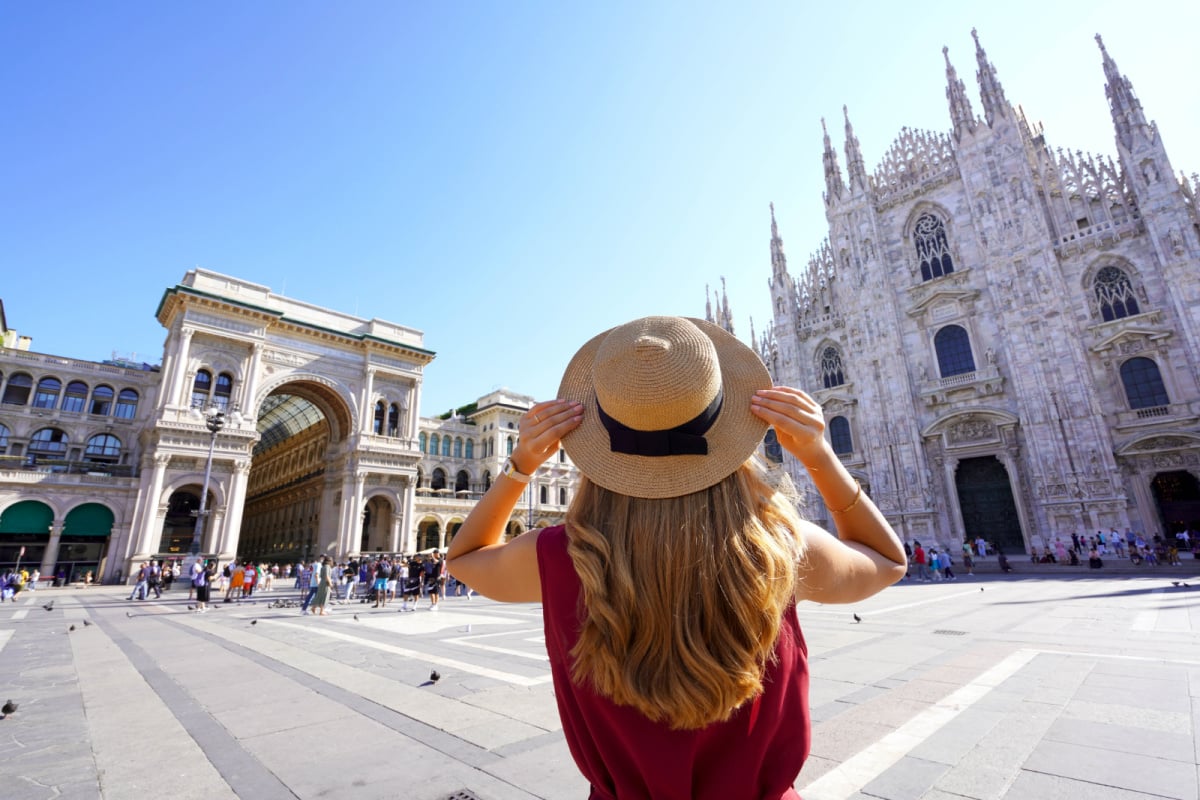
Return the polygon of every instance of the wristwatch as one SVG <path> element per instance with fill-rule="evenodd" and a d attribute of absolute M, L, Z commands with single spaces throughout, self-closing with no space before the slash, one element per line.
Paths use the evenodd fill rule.
<path fill-rule="evenodd" d="M 511 457 L 508 457 L 501 468 L 501 475 L 505 476 L 513 480 L 523 484 L 527 484 L 531 481 L 533 476 L 522 473 L 517 468 Z"/>

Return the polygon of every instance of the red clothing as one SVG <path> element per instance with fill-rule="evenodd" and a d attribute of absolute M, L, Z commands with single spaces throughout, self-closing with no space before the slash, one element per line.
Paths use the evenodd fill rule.
<path fill-rule="evenodd" d="M 913 562 L 917 564 L 926 564 L 926 554 L 922 547 L 918 546 L 914 549 L 913 556 Z"/>
<path fill-rule="evenodd" d="M 808 700 L 807 650 L 793 605 L 786 611 L 775 651 L 777 660 L 766 667 L 763 694 L 739 708 L 729 720 L 694 731 L 673 731 L 665 724 L 651 722 L 631 707 L 621 706 L 570 680 L 570 651 L 578 639 L 582 610 L 582 588 L 567 551 L 567 537 L 563 525 L 543 529 L 537 543 L 546 644 L 550 659 L 557 703 L 566 738 L 576 764 L 592 785 L 591 800 L 799 800 L 792 786 L 808 754 L 811 734 Z"/>

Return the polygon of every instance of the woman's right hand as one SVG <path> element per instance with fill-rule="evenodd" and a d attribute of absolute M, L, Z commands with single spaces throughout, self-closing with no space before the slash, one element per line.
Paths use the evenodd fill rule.
<path fill-rule="evenodd" d="M 581 423 L 584 408 L 581 403 L 554 399 L 538 403 L 523 415 L 519 423 L 519 439 L 511 455 L 514 466 L 523 474 L 532 475 L 543 463 L 557 452 L 562 438 Z"/>

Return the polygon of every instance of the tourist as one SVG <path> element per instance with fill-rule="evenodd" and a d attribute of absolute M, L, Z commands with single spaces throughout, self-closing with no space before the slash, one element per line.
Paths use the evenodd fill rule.
<path fill-rule="evenodd" d="M 589 341 L 570 362 L 556 400 L 537 403 L 520 418 L 518 441 L 503 470 L 450 543 L 449 568 L 481 594 L 498 600 L 540 603 L 558 708 L 570 750 L 596 797 L 730 797 L 733 786 L 762 798 L 798 798 L 793 787 L 811 745 L 806 652 L 796 610 L 797 600 L 845 604 L 869 597 L 905 575 L 905 558 L 900 540 L 825 440 L 822 407 L 805 392 L 775 386 L 755 353 L 715 324 L 672 317 L 652 317 L 621 325 Z M 538 467 L 561 447 L 582 473 L 563 526 L 535 529 L 505 542 L 506 525 Z M 754 454 L 771 424 L 781 445 L 805 467 L 837 526 L 837 538 L 799 517 L 792 497 L 779 490 Z"/>

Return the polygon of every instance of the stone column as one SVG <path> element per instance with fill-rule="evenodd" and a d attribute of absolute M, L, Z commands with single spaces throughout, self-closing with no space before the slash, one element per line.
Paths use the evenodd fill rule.
<path fill-rule="evenodd" d="M 373 432 L 375 406 L 373 385 L 376 369 L 368 367 L 366 370 L 366 381 L 363 389 L 362 402 L 363 411 L 362 418 L 362 426 L 359 433 L 368 434 Z"/>
<path fill-rule="evenodd" d="M 180 344 L 175 359 L 174 370 L 170 377 L 168 388 L 169 395 L 167 401 L 168 406 L 179 407 L 182 388 L 187 376 L 190 345 L 194 330 L 189 328 L 184 328 L 179 332 Z M 190 406 L 190 402 L 183 405 Z"/>
<path fill-rule="evenodd" d="M 221 531 L 221 535 L 216 550 L 224 557 L 232 558 L 237 552 L 240 534 L 248 476 L 252 463 L 250 459 L 236 459 L 233 464 L 233 470 L 227 492 L 225 510 L 225 526 Z"/>
<path fill-rule="evenodd" d="M 166 472 L 171 456 L 165 453 L 155 453 L 153 457 L 153 466 L 146 494 L 141 505 L 141 518 L 134 521 L 137 528 L 130 558 L 125 565 L 125 572 L 128 573 L 129 564 L 147 558 L 158 549 L 155 534 L 161 538 L 161 527 L 156 523 L 160 518 L 161 495 Z"/>
<path fill-rule="evenodd" d="M 403 552 L 400 539 L 401 533 L 401 527 L 404 517 L 402 513 L 398 511 L 392 514 L 391 519 L 391 528 L 389 544 L 389 548 L 392 553 L 399 553 Z"/>
<path fill-rule="evenodd" d="M 404 552 L 413 553 L 416 549 L 416 522 L 414 518 L 415 487 L 413 479 L 406 479 L 402 500 L 403 505 L 401 513 L 404 517 L 400 527 L 404 532 L 404 538 L 399 548 Z"/>
<path fill-rule="evenodd" d="M 49 529 L 49 539 L 39 569 L 42 577 L 53 579 L 61 537 L 63 522 L 53 522 Z"/>

